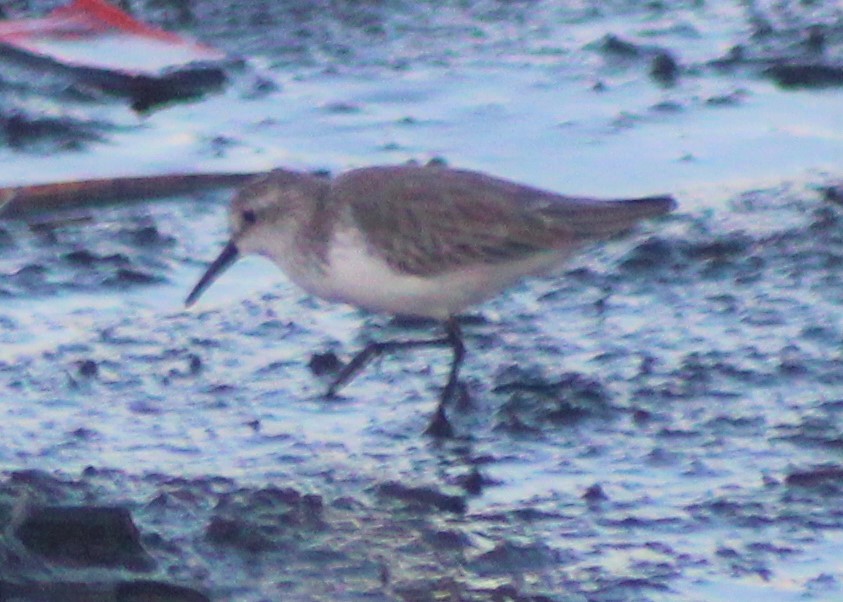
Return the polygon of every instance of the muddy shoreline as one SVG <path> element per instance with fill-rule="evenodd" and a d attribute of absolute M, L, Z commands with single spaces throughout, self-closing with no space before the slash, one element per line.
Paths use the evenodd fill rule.
<path fill-rule="evenodd" d="M 843 262 L 843 213 L 839 204 L 843 16 L 831 3 L 587 2 L 561 8 L 550 2 L 237 4 L 219 1 L 127 3 L 143 20 L 191 34 L 246 59 L 223 92 L 137 114 L 128 103 L 49 79 L 29 82 L 11 69 L 0 69 L 0 152 L 9 169 L 0 186 L 176 172 L 236 173 L 282 166 L 327 170 L 434 158 L 564 192 L 612 196 L 672 192 L 680 209 L 627 239 L 587 250 L 561 277 L 532 281 L 481 307 L 467 323 L 466 402 L 453 410 L 457 439 L 438 443 L 423 435 L 448 358 L 435 350 L 382 360 L 335 400 L 326 401 L 311 359 L 327 353 L 345 360 L 367 340 L 427 330 L 308 298 L 261 260 L 238 265 L 192 312 L 183 310 L 183 297 L 225 239 L 227 190 L 209 190 L 140 202 L 76 206 L 72 211 L 5 217 L 0 231 L 0 600 L 230 600 L 723 601 L 743 597 L 775 602 L 838 599 L 843 583 L 837 561 L 843 548 L 839 444 L 843 436 L 839 265 Z M 4 10 L 44 13 L 58 3 L 14 2 Z"/>

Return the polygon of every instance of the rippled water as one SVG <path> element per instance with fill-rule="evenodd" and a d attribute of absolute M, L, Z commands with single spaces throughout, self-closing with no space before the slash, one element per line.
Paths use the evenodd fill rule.
<path fill-rule="evenodd" d="M 434 158 L 564 192 L 616 196 L 671 192 L 681 201 L 675 215 L 647 225 L 636 239 L 587 251 L 562 278 L 532 282 L 482 307 L 467 330 L 469 351 L 465 372 L 470 404 L 453 412 L 459 440 L 437 444 L 420 434 L 434 407 L 448 358 L 437 350 L 382 360 L 332 402 L 320 397 L 324 386 L 306 367 L 312 353 L 331 350 L 346 358 L 369 338 L 404 333 L 388 320 L 307 298 L 263 260 L 243 260 L 190 312 L 181 309 L 184 296 L 224 240 L 227 191 L 0 223 L 0 467 L 5 473 L 38 468 L 76 485 L 55 485 L 57 501 L 73 500 L 79 489 L 101 502 L 130 500 L 141 529 L 164 537 L 152 546 L 169 574 L 203 587 L 220 599 L 423 599 L 441 589 L 455 600 L 832 600 L 840 596 L 842 542 L 839 481 L 816 470 L 840 465 L 842 388 L 839 266 L 843 257 L 840 211 L 820 191 L 839 176 L 843 126 L 840 88 L 781 89 L 762 70 L 774 59 L 808 60 L 807 25 L 826 31 L 825 62 L 840 59 L 841 9 L 803 4 L 663 3 L 660 10 L 633 3 L 450 3 L 445 8 L 399 3 L 333 4 L 327 13 L 282 2 L 262 9 L 205 3 L 195 8 L 195 34 L 250 60 L 223 94 L 137 116 L 117 100 L 75 99 L 6 82 L 3 110 L 65 127 L 1 149 L 4 184 L 190 169 L 343 168 Z M 215 499 L 263 520 L 253 492 L 274 485 L 323 496 L 326 522 L 252 557 L 239 544 L 210 550 L 205 527 Z M 407 510 L 387 483 L 423 485 L 468 499 L 466 513 Z M 658 52 L 669 52 L 680 68 L 674 84 L 649 75 Z M 726 71 L 718 62 L 740 43 L 745 59 Z M 176 11 L 149 9 L 143 16 L 172 24 Z M 269 10 L 265 27 L 251 17 Z M 465 484 L 480 476 L 479 494 Z"/>

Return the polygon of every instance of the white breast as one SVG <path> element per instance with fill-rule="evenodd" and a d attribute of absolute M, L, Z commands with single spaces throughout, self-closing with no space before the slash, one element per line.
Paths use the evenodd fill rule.
<path fill-rule="evenodd" d="M 428 317 L 443 320 L 469 306 L 491 297 L 528 275 L 542 272 L 560 263 L 566 254 L 550 252 L 515 262 L 477 265 L 429 277 L 414 276 L 394 271 L 383 259 L 372 253 L 356 230 L 344 230 L 336 233 L 328 255 L 328 265 L 324 273 L 309 272 L 288 273 L 297 284 L 312 294 L 328 300 L 347 303 L 374 312 Z"/>

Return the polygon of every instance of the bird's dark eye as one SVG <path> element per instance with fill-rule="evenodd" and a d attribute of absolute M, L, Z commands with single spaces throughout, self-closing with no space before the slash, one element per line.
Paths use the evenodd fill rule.
<path fill-rule="evenodd" d="M 246 209 L 242 211 L 241 216 L 244 224 L 249 225 L 253 225 L 257 220 L 257 216 L 254 210 L 250 209 Z"/>

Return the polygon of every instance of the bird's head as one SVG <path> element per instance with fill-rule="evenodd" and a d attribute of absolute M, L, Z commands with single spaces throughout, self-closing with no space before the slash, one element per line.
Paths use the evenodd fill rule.
<path fill-rule="evenodd" d="M 259 254 L 273 259 L 284 252 L 284 248 L 294 236 L 294 229 L 302 225 L 316 208 L 319 199 L 324 195 L 328 185 L 327 180 L 305 173 L 278 169 L 256 179 L 244 186 L 233 199 L 229 209 L 230 239 L 216 259 L 211 264 L 185 300 L 187 306 L 192 305 L 219 276 L 244 254 Z"/>

